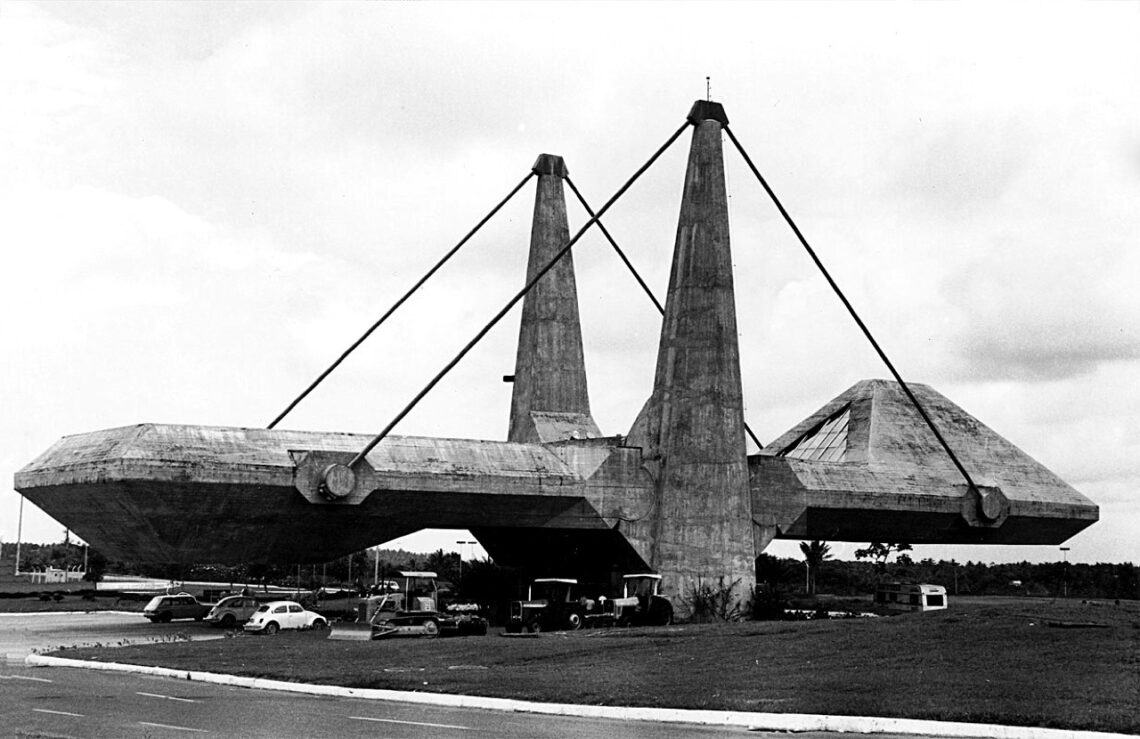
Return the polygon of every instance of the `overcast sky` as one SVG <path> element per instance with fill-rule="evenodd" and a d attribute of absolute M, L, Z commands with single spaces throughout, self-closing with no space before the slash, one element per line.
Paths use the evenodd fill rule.
<path fill-rule="evenodd" d="M 575 182 L 597 209 L 681 123 L 709 78 L 738 136 L 906 379 L 930 384 L 1098 503 L 1102 520 L 1070 541 L 1072 561 L 1137 561 L 1140 520 L 1140 296 L 1140 3 L 554 4 L 2 3 L 0 7 L 0 316 L 0 474 L 5 480 L 63 435 L 144 422 L 262 427 L 525 175 L 540 152 L 563 155 Z M 747 421 L 766 443 L 862 378 L 889 376 L 733 150 L 726 149 Z M 533 195 L 531 186 L 281 426 L 374 433 L 384 426 L 523 283 Z M 591 235 L 574 247 L 593 412 L 604 433 L 626 433 L 651 388 L 660 319 L 602 239 Z M 516 310 L 394 432 L 398 434 L 505 439 L 518 324 Z M 605 218 L 605 223 L 660 296 L 667 281 L 688 142 L 686 135 Z M 1058 559 L 1057 547 L 920 547 L 918 555 L 990 561 Z M 23 540 L 60 541 L 63 526 L 26 504 Z M 20 496 L 8 487 L 0 496 L 0 536 L 15 540 Z M 461 532 L 421 534 L 411 546 L 453 548 Z M 777 543 L 768 551 L 791 555 L 795 543 Z M 572 232 L 586 218 L 570 203 Z"/>

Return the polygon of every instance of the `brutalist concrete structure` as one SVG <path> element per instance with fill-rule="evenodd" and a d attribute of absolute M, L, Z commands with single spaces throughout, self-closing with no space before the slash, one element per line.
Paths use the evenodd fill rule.
<path fill-rule="evenodd" d="M 508 442 L 388 436 L 349 471 L 346 467 L 371 439 L 359 435 L 259 429 L 144 424 L 65 437 L 16 474 L 16 490 L 111 557 L 166 562 L 322 562 L 424 528 L 469 528 L 497 561 L 540 575 L 570 575 L 601 582 L 618 573 L 651 569 L 664 574 L 667 591 L 683 597 L 696 582 L 736 581 L 743 596 L 754 581 L 753 559 L 773 538 L 958 543 L 1058 544 L 1098 519 L 1096 505 L 934 390 L 915 385 L 918 396 L 977 484 L 970 490 L 895 382 L 862 381 L 751 458 L 746 451 L 721 135 L 728 118 L 719 104 L 698 101 L 690 115 L 693 130 L 654 384 L 627 437 L 604 435 L 590 416 L 572 261 L 567 259 L 545 275 L 524 299 Z M 534 165 L 538 178 L 528 275 L 536 273 L 568 240 L 563 181 L 567 170 L 560 157 L 542 155 Z"/>

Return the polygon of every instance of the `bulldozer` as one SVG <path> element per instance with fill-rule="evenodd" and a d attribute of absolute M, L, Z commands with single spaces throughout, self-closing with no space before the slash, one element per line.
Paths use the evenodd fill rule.
<path fill-rule="evenodd" d="M 465 604 L 442 607 L 434 571 L 401 571 L 397 579 L 385 582 L 385 592 L 362 599 L 358 605 L 356 621 L 334 623 L 329 635 L 329 639 L 366 641 L 399 636 L 418 636 L 432 638 L 439 636 L 462 635 L 482 635 L 487 633 L 488 622 L 471 607 Z"/>

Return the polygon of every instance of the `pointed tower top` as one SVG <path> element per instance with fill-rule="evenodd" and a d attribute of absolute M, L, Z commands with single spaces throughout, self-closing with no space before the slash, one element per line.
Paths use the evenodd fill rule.
<path fill-rule="evenodd" d="M 697 100 L 693 105 L 688 116 L 689 122 L 696 126 L 704 120 L 714 120 L 718 122 L 723 126 L 729 123 L 723 107 L 720 103 L 702 100 Z"/>

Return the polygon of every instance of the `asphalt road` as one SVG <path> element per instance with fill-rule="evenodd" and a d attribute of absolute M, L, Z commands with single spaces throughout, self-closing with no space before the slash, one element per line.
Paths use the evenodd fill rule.
<path fill-rule="evenodd" d="M 192 623 L 150 624 L 137 614 L 0 614 L 0 697 L 0 735 L 16 737 L 184 737 L 207 734 L 230 737 L 390 737 L 396 739 L 441 739 L 484 736 L 508 739 L 583 738 L 679 739 L 737 735 L 775 739 L 788 734 L 648 722 L 587 719 L 432 706 L 249 689 L 134 674 L 70 668 L 28 667 L 23 658 L 31 652 L 67 645 L 133 643 L 182 635 L 192 638 L 219 638 L 219 634 L 206 625 Z M 812 733 L 795 735 L 804 739 L 823 739 L 843 735 Z"/>

